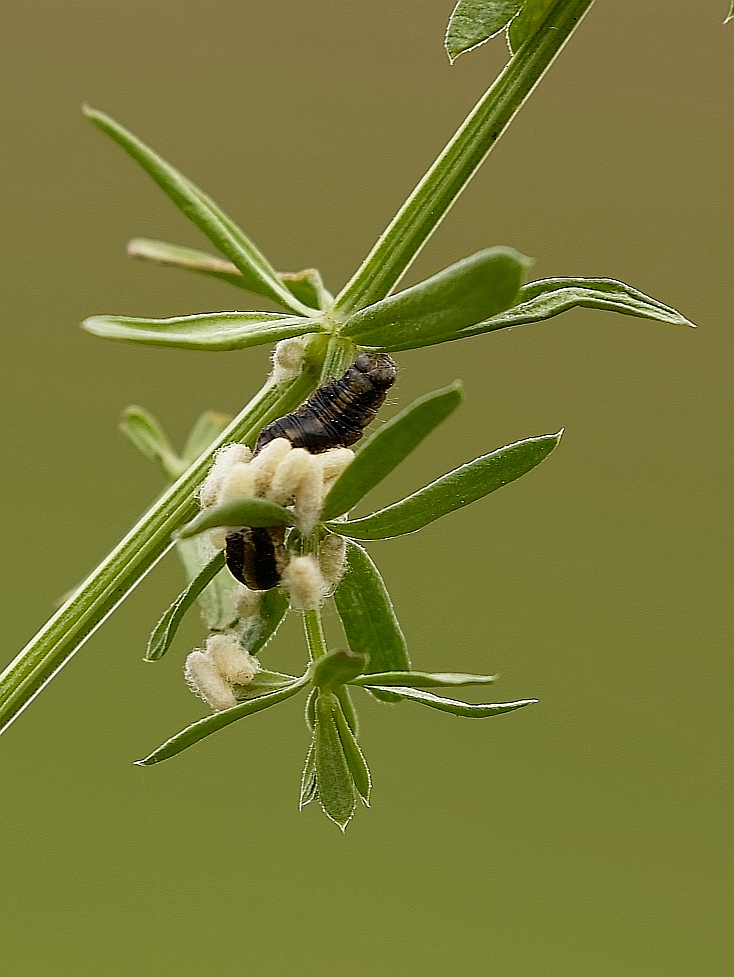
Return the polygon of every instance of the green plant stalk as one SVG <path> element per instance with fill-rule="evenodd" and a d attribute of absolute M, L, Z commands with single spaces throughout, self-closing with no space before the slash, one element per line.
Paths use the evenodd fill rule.
<path fill-rule="evenodd" d="M 142 579 L 171 546 L 171 533 L 195 514 L 194 492 L 210 465 L 215 451 L 224 442 L 250 440 L 268 420 L 292 410 L 318 385 L 318 375 L 328 357 L 326 372 L 334 376 L 338 359 L 347 351 L 332 340 L 320 355 L 316 372 L 308 371 L 276 389 L 267 383 L 199 460 L 187 470 L 156 503 L 0 675 L 0 734 L 4 731 Z M 518 50 L 507 66 L 441 154 L 335 302 L 334 320 L 346 319 L 349 314 L 388 295 L 569 38 L 595 0 L 557 0 L 541 29 Z"/>
<path fill-rule="evenodd" d="M 327 652 L 327 647 L 320 610 L 319 609 L 303 611 L 303 617 L 304 629 L 311 660 L 314 661 L 324 656 Z"/>
<path fill-rule="evenodd" d="M 594 0 L 557 0 L 538 29 L 519 49 L 464 122 L 397 214 L 356 273 L 337 296 L 333 312 L 335 317 L 342 321 L 355 312 L 387 296 L 394 288 L 502 134 L 560 52 L 581 20 L 592 6 Z"/>

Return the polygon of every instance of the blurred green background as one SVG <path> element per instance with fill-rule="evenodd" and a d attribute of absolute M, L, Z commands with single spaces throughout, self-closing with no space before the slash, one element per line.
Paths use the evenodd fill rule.
<path fill-rule="evenodd" d="M 181 583 L 176 562 L 162 564 L 0 741 L 2 969 L 11 975 L 374 975 L 467 973 L 671 977 L 731 974 L 730 714 L 732 257 L 732 26 L 722 27 L 726 2 L 601 0 L 410 272 L 408 284 L 479 248 L 502 242 L 537 258 L 534 274 L 619 277 L 680 309 L 701 326 L 696 332 L 590 311 L 457 344 L 400 354 L 400 383 L 385 416 L 425 391 L 462 377 L 468 403 L 369 500 L 387 502 L 450 467 L 509 441 L 567 427 L 563 446 L 536 473 L 420 534 L 371 546 L 394 597 L 416 667 L 500 671 L 496 699 L 538 695 L 538 707 L 477 724 L 410 706 L 363 705 L 364 746 L 376 780 L 372 811 L 360 810 L 345 837 L 314 808 L 296 811 L 297 785 L 308 740 L 299 704 L 291 703 L 238 725 L 159 768 L 141 770 L 130 763 L 204 711 L 182 683 L 181 662 L 202 633 L 192 621 L 164 663 L 142 664 L 145 635 Z M 141 234 L 200 247 L 203 241 L 136 166 L 80 117 L 83 99 L 115 115 L 177 164 L 238 219 L 280 269 L 318 265 L 333 289 L 345 280 L 505 59 L 501 38 L 450 67 L 440 45 L 452 0 L 174 3 L 6 0 L 2 14 L 2 396 L 4 452 L 2 606 L 4 664 L 45 620 L 54 602 L 102 557 L 160 490 L 161 479 L 115 432 L 120 409 L 137 402 L 156 412 L 178 443 L 206 407 L 235 412 L 265 377 L 268 349 L 224 355 L 137 349 L 90 338 L 76 324 L 92 312 L 161 315 L 243 307 L 244 294 L 225 285 L 125 259 L 126 239 Z M 294 623 L 266 656 L 273 667 L 299 667 L 305 651 Z"/>

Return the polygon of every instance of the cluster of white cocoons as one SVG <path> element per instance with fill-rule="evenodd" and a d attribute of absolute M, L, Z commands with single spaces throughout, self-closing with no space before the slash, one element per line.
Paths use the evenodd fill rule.
<path fill-rule="evenodd" d="M 349 448 L 337 447 L 315 455 L 303 448 L 295 447 L 284 437 L 269 442 L 255 457 L 247 446 L 235 443 L 223 446 L 217 454 L 214 464 L 201 488 L 199 496 L 202 507 L 206 508 L 244 496 L 257 496 L 290 508 L 295 526 L 305 535 L 312 533 L 320 519 L 326 493 L 354 458 L 354 454 Z M 292 607 L 298 611 L 319 608 L 341 578 L 345 565 L 345 540 L 336 536 L 327 536 L 321 542 L 318 555 L 292 556 L 282 575 L 282 585 L 288 591 Z M 216 548 L 221 549 L 231 528 L 219 527 L 210 531 L 211 541 Z"/>
<path fill-rule="evenodd" d="M 211 634 L 206 642 L 205 650 L 195 650 L 187 658 L 184 670 L 185 678 L 191 689 L 209 704 L 216 712 L 235 706 L 238 702 L 233 689 L 234 685 L 249 685 L 260 668 L 260 664 L 257 659 L 245 651 L 235 635 L 226 633 Z"/>

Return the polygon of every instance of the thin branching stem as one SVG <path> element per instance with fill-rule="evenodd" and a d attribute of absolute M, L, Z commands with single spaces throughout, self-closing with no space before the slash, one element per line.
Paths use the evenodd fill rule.
<path fill-rule="evenodd" d="M 344 287 L 335 300 L 334 316 L 342 321 L 355 312 L 387 296 L 407 270 L 474 174 L 562 49 L 595 0 L 557 0 L 548 12 L 544 23 L 513 56 L 506 67 L 472 111 L 402 207 L 351 280 Z"/>

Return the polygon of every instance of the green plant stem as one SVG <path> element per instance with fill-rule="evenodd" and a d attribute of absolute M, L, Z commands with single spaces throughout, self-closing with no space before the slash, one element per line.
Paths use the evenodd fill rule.
<path fill-rule="evenodd" d="M 313 662 L 327 653 L 327 648 L 320 609 L 303 611 L 304 629 L 307 641 L 310 657 Z"/>
<path fill-rule="evenodd" d="M 235 441 L 252 441 L 263 425 L 271 419 L 295 408 L 317 386 L 326 344 L 313 342 L 317 350 L 308 367 L 292 381 L 276 385 L 266 384 L 212 445 L 156 502 L 118 545 L 0 675 L 0 733 L 12 722 L 172 546 L 171 533 L 195 515 L 197 507 L 194 493 L 210 466 L 216 449 L 224 443 Z"/>
<path fill-rule="evenodd" d="M 320 379 L 320 386 L 333 379 L 341 376 L 354 361 L 359 353 L 358 347 L 350 340 L 341 338 L 334 334 L 329 337 L 326 353 L 322 367 Z"/>
<path fill-rule="evenodd" d="M 386 297 L 394 288 L 492 148 L 562 49 L 595 0 L 558 0 L 549 10 L 543 24 L 515 54 L 487 92 L 481 99 L 410 196 L 353 277 L 336 297 L 333 313 L 341 322 L 358 310 Z"/>

